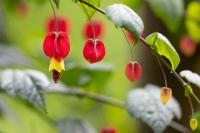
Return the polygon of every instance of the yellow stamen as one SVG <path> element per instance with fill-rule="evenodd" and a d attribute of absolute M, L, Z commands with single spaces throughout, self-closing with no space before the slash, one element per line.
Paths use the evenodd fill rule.
<path fill-rule="evenodd" d="M 65 70 L 64 65 L 64 61 L 63 60 L 59 61 L 54 58 L 51 58 L 50 64 L 49 67 L 49 71 L 55 70 L 60 73 L 62 70 Z"/>

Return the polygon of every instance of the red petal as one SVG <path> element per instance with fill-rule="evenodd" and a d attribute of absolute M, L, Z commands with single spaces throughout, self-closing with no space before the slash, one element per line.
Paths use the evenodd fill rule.
<path fill-rule="evenodd" d="M 67 33 L 65 32 L 60 32 L 60 34 L 57 40 L 57 45 L 54 46 L 56 46 L 55 50 L 56 50 L 54 57 L 57 59 L 62 59 L 66 57 L 69 53 L 70 49 L 70 44 Z"/>
<path fill-rule="evenodd" d="M 58 31 L 67 32 L 69 31 L 69 22 L 66 18 L 62 17 L 57 17 L 58 29 Z M 50 17 L 50 18 L 47 23 L 47 32 L 51 32 L 56 31 L 56 24 L 54 18 L 55 17 Z"/>
<path fill-rule="evenodd" d="M 43 48 L 45 55 L 51 58 L 53 55 L 54 47 L 55 33 L 51 32 L 49 32 L 45 38 L 43 45 Z"/>
<path fill-rule="evenodd" d="M 50 32 L 46 37 L 43 44 L 43 48 L 44 52 L 46 55 L 47 56 L 51 58 L 52 57 L 53 57 L 57 60 L 60 60 L 64 58 L 69 54 L 70 48 L 70 43 L 68 39 L 68 36 L 66 32 L 61 32 L 55 33 L 57 32 Z"/>
<path fill-rule="evenodd" d="M 93 22 L 88 22 L 85 26 L 83 32 L 83 34 L 85 38 L 93 38 L 95 34 L 95 38 L 97 38 L 102 35 L 103 31 L 103 24 L 99 21 L 91 21 Z"/>
<path fill-rule="evenodd" d="M 90 39 L 86 41 L 83 51 L 84 58 L 90 63 L 95 63 L 100 61 L 104 58 L 105 54 L 105 48 L 104 43 L 100 40 L 96 40 Z"/>
<path fill-rule="evenodd" d="M 140 64 L 136 61 L 132 61 L 130 62 L 126 65 L 125 74 L 128 79 L 129 80 L 133 82 L 140 79 L 141 73 L 141 68 Z"/>

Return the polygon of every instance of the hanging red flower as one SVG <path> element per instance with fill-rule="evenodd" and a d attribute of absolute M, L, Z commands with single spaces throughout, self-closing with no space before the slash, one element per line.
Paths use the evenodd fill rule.
<path fill-rule="evenodd" d="M 69 54 L 70 50 L 70 44 L 67 33 L 65 32 L 49 32 L 45 38 L 43 45 L 43 48 L 45 55 L 51 59 L 49 67 L 49 71 L 53 71 L 54 79 L 54 80 L 56 83 L 59 79 L 59 73 L 66 68 L 64 68 L 64 58 Z"/>
<path fill-rule="evenodd" d="M 113 128 L 102 128 L 100 131 L 100 133 L 117 133 L 117 130 Z"/>
<path fill-rule="evenodd" d="M 86 23 L 83 29 L 83 34 L 84 38 L 95 38 L 93 37 L 98 38 L 102 35 L 103 31 L 103 26 L 102 22 L 98 21 L 90 21 Z"/>
<path fill-rule="evenodd" d="M 140 64 L 136 61 L 133 61 L 129 62 L 126 66 L 125 70 L 125 74 L 128 80 L 130 80 L 132 82 L 139 80 L 141 75 L 141 68 Z"/>
<path fill-rule="evenodd" d="M 58 31 L 67 32 L 69 32 L 70 26 L 69 21 L 65 18 L 60 16 L 56 18 L 57 20 Z M 50 17 L 48 20 L 47 25 L 47 32 L 52 32 L 56 31 L 56 23 L 54 17 Z"/>
<path fill-rule="evenodd" d="M 194 55 L 195 54 L 197 50 L 197 46 L 196 42 L 195 42 L 188 36 L 182 36 L 180 40 L 179 46 L 180 50 L 186 57 L 190 57 Z"/>
<path fill-rule="evenodd" d="M 83 50 L 83 55 L 86 60 L 90 63 L 95 63 L 100 61 L 104 58 L 105 54 L 105 47 L 103 41 L 96 39 L 88 39 L 85 44 Z"/>
<path fill-rule="evenodd" d="M 16 7 L 16 11 L 20 16 L 24 17 L 27 16 L 28 11 L 29 9 L 27 3 L 23 1 L 19 1 L 16 5 L 15 9 Z"/>

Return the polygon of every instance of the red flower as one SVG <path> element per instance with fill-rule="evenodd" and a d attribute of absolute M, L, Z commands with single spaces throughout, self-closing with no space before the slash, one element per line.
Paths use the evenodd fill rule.
<path fill-rule="evenodd" d="M 127 31 L 126 33 L 128 38 L 130 42 L 130 43 L 134 43 L 134 39 L 135 41 L 133 34 L 132 33 Z"/>
<path fill-rule="evenodd" d="M 129 81 L 133 82 L 140 79 L 141 73 L 141 68 L 140 64 L 136 61 L 133 61 L 129 62 L 126 66 L 125 70 L 125 74 L 128 80 L 131 80 Z"/>
<path fill-rule="evenodd" d="M 84 38 L 95 38 L 93 37 L 97 38 L 101 36 L 103 32 L 103 26 L 102 22 L 98 21 L 89 21 L 89 22 L 85 24 L 83 31 L 83 34 Z"/>
<path fill-rule="evenodd" d="M 43 48 L 45 55 L 49 57 L 51 60 L 49 68 L 50 71 L 55 70 L 60 73 L 63 69 L 64 71 L 64 58 L 69 54 L 70 50 L 70 44 L 67 33 L 65 32 L 49 32 L 46 37 L 43 44 Z"/>
<path fill-rule="evenodd" d="M 43 48 L 46 55 L 47 56 L 51 58 L 54 58 L 59 61 L 65 58 L 69 53 L 70 49 L 70 45 L 67 33 L 65 32 L 49 32 L 46 37 L 44 41 Z"/>
<path fill-rule="evenodd" d="M 69 22 L 66 18 L 62 17 L 57 17 L 58 31 L 67 32 L 69 32 L 69 26 L 70 28 L 69 23 Z M 47 32 L 51 32 L 56 31 L 56 23 L 54 17 L 50 17 L 47 23 Z"/>
<path fill-rule="evenodd" d="M 27 15 L 28 11 L 28 7 L 27 3 L 23 1 L 19 1 L 16 5 L 15 9 L 16 7 L 16 12 L 23 17 Z"/>
<path fill-rule="evenodd" d="M 90 63 L 95 63 L 100 61 L 104 58 L 105 54 L 105 47 L 103 41 L 95 39 L 96 40 L 90 39 L 88 39 L 85 44 L 84 48 L 83 49 L 83 55 L 86 60 Z"/>
<path fill-rule="evenodd" d="M 102 128 L 100 131 L 100 133 L 117 133 L 117 130 L 113 128 Z"/>
<path fill-rule="evenodd" d="M 197 49 L 197 44 L 188 36 L 184 36 L 180 39 L 179 48 L 180 46 L 180 50 L 185 56 L 190 57 L 194 55 Z"/>

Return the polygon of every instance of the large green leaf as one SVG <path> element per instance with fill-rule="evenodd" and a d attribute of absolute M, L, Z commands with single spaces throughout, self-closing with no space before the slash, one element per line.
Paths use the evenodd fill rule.
<path fill-rule="evenodd" d="M 133 9 L 137 9 L 141 2 L 141 0 L 123 0 L 123 3 L 127 5 Z"/>
<path fill-rule="evenodd" d="M 175 70 L 178 66 L 180 62 L 180 58 L 177 52 L 168 39 L 163 35 L 160 33 L 157 32 L 153 33 L 146 38 L 147 43 L 151 46 L 152 49 L 160 55 L 166 57 L 170 62 L 173 70 Z"/>
<path fill-rule="evenodd" d="M 155 15 L 162 20 L 168 29 L 172 32 L 176 32 L 179 27 L 180 22 L 184 14 L 184 1 L 182 0 L 147 0 L 148 4 L 149 2 L 150 7 Z"/>
<path fill-rule="evenodd" d="M 96 10 L 90 7 L 83 3 L 82 3 L 78 0 L 72 0 L 77 3 L 78 3 L 78 4 L 83 10 L 87 17 L 88 16 L 90 18 L 93 16 L 96 11 Z M 100 7 L 100 0 L 82 0 L 85 1 L 97 7 Z"/>
<path fill-rule="evenodd" d="M 186 20 L 185 18 L 186 23 L 184 24 L 186 24 L 186 28 L 188 32 L 188 33 L 191 37 L 194 40 L 199 42 L 200 40 L 200 14 L 199 16 L 200 10 L 200 2 L 196 1 L 194 1 L 190 3 L 187 8 L 186 15 Z"/>

